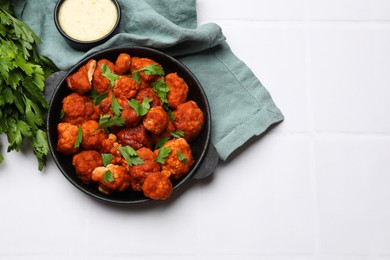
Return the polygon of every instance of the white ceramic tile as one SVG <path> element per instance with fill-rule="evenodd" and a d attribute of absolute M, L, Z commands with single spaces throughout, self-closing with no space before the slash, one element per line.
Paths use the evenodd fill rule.
<path fill-rule="evenodd" d="M 135 255 L 137 254 L 129 255 L 122 255 L 118 254 L 102 255 L 97 254 L 83 255 L 15 255 L 0 255 L 0 259 L 15 260 L 70 260 L 87 260 L 91 259 L 98 260 L 309 260 L 308 256 L 289 256 L 251 255 L 247 254 L 233 255 L 235 254 L 228 255 L 224 254 L 220 255 L 213 254 L 205 255 L 160 255 Z M 365 260 L 367 259 L 349 258 L 348 258 L 342 260 Z M 376 259 L 379 260 L 386 260 L 384 259 Z"/>
<path fill-rule="evenodd" d="M 51 254 L 66 253 L 70 252 L 81 243 L 83 238 L 80 234 L 85 228 L 85 226 L 88 222 L 79 217 L 87 212 L 90 201 L 83 196 L 80 196 L 79 191 L 72 186 L 50 162 L 45 172 L 43 173 L 36 170 L 36 160 L 24 160 L 22 154 L 8 154 L 6 158 L 7 161 L 19 162 L 24 161 L 19 165 L 9 168 L 13 170 L 3 173 L 5 178 L 1 181 L 1 190 L 0 203 L 2 207 L 0 233 L 1 248 L 0 253 L 28 255 L 32 254 L 47 253 Z M 64 195 L 69 199 L 63 201 Z"/>
<path fill-rule="evenodd" d="M 358 136 L 346 137 L 342 136 L 334 137 L 318 137 L 315 148 L 318 194 L 319 230 L 320 237 L 319 249 L 322 254 L 373 256 L 390 255 L 390 227 L 388 223 L 390 216 L 390 206 L 388 202 L 390 195 L 390 177 L 389 173 L 390 163 L 388 156 L 390 152 L 390 140 L 386 138 L 366 138 Z"/>
<path fill-rule="evenodd" d="M 304 29 L 301 25 L 253 24 L 249 24 L 240 25 L 229 23 L 222 23 L 223 31 L 232 50 L 241 60 L 245 62 L 270 93 L 273 99 L 284 115 L 286 120 L 274 131 L 291 132 L 308 132 L 308 104 L 306 75 L 305 50 L 305 33 Z M 242 49 L 243 43 L 246 47 Z"/>
<path fill-rule="evenodd" d="M 223 254 L 219 255 L 215 254 L 203 255 L 200 256 L 199 260 L 306 260 L 311 259 L 307 257 L 309 256 L 288 255 L 284 255 L 256 254 L 252 254 L 254 255 L 242 253 L 244 254 Z"/>
<path fill-rule="evenodd" d="M 190 188 L 181 195 L 164 203 L 160 203 L 130 207 L 120 207 L 101 204 L 101 203 L 91 206 L 88 218 L 93 219 L 84 232 L 84 240 L 76 252 L 81 251 L 89 255 L 96 255 L 96 248 L 99 248 L 99 254 L 106 255 L 114 255 L 112 254 L 145 256 L 152 255 L 170 255 L 177 254 L 182 255 L 195 253 L 197 248 L 196 243 L 198 239 L 197 232 L 197 199 L 190 196 L 195 192 Z M 120 238 L 116 239 L 111 240 L 111 238 Z"/>
<path fill-rule="evenodd" d="M 390 144 L 390 101 L 390 50 L 390 1 L 386 0 L 293 0 L 245 0 L 239 1 L 197 0 L 199 24 L 215 21 L 221 26 L 234 53 L 248 65 L 268 90 L 286 117 L 285 121 L 262 138 L 253 140 L 228 163 L 222 163 L 211 178 L 194 182 L 164 204 L 125 208 L 106 205 L 91 199 L 70 184 L 50 161 L 44 173 L 38 172 L 36 160 L 30 151 L 6 154 L 6 136 L 0 137 L 0 148 L 7 160 L 0 166 L 0 259 L 20 260 L 29 259 L 120 260 L 124 259 L 237 260 L 390 260 L 390 208 L 388 201 L 390 194 L 389 160 Z"/>
<path fill-rule="evenodd" d="M 371 26 L 341 24 L 337 25 L 316 25 L 311 27 L 310 34 L 311 38 L 310 45 L 312 76 L 311 85 L 316 131 L 335 131 L 361 133 L 390 133 L 390 118 L 388 114 L 390 107 L 389 99 L 390 95 L 390 52 L 386 50 L 390 44 L 390 26 Z"/>
<path fill-rule="evenodd" d="M 25 255 L 21 254 L 21 255 L 16 254 L 10 255 L 1 255 L 0 253 L 0 259 L 15 260 L 50 260 L 54 259 L 59 260 L 69 260 L 69 256 L 67 255 L 59 255 L 55 254 L 51 255 L 45 254 L 32 255 L 32 254 Z M 73 260 L 86 259 L 84 258 L 77 258 L 79 259 L 75 259 Z"/>
<path fill-rule="evenodd" d="M 314 252 L 315 222 L 313 218 L 311 184 L 308 164 L 309 154 L 309 148 L 308 141 L 304 138 L 283 137 L 275 135 L 260 140 L 252 145 L 238 157 L 221 167 L 215 175 L 213 180 L 200 190 L 201 204 L 199 213 L 201 244 L 201 251 L 207 254 L 275 254 L 279 253 L 288 254 L 305 254 Z M 246 167 L 241 162 L 244 157 L 250 161 L 257 162 Z M 282 161 L 275 160 L 276 157 L 283 158 Z"/>
<path fill-rule="evenodd" d="M 323 256 L 305 255 L 301 256 L 293 255 L 295 256 L 281 255 L 276 256 L 268 255 L 249 255 L 245 254 L 235 255 L 199 255 L 195 256 L 181 255 L 94 255 L 96 254 L 82 256 L 82 255 L 73 256 L 65 255 L 47 255 L 0 255 L 0 257 L 9 260 L 54 260 L 52 259 L 61 260 L 88 260 L 93 258 L 95 260 L 389 260 L 390 257 L 384 256 L 373 257 L 361 256 L 339 256 L 331 255 Z"/>
<path fill-rule="evenodd" d="M 209 21 L 228 20 L 236 20 L 240 21 L 245 20 L 252 20 L 256 21 L 265 20 L 301 20 L 304 18 L 305 8 L 305 0 L 296 0 L 292 1 L 286 0 L 252 0 L 230 1 L 229 2 L 222 0 L 197 0 L 198 20 L 201 25 L 202 24 Z"/>
<path fill-rule="evenodd" d="M 309 7 L 310 13 L 310 18 L 314 20 L 351 20 L 355 21 L 376 20 L 390 20 L 390 2 L 387 0 L 308 0 L 307 3 Z"/>
<path fill-rule="evenodd" d="M 344 255 L 326 254 L 321 254 L 311 259 L 320 260 L 389 260 L 390 258 L 389 256 L 378 256 L 360 255 Z"/>

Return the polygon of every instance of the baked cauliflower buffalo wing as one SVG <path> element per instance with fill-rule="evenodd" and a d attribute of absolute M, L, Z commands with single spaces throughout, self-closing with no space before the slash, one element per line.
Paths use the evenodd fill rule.
<path fill-rule="evenodd" d="M 155 161 L 156 157 L 156 155 L 150 149 L 146 148 L 142 148 L 136 151 L 141 159 L 142 159 L 143 163 L 138 165 L 130 166 L 129 171 L 131 178 L 131 185 L 133 190 L 137 191 L 141 191 L 143 183 L 149 173 L 160 171 L 161 167 L 159 163 Z"/>
<path fill-rule="evenodd" d="M 92 175 L 92 180 L 98 183 L 98 188 L 102 193 L 109 194 L 115 191 L 122 192 L 130 187 L 130 176 L 126 168 L 120 165 L 109 164 L 105 167 L 98 167 L 93 170 Z"/>
<path fill-rule="evenodd" d="M 82 140 L 81 144 L 84 149 L 100 149 L 102 144 L 103 140 L 107 138 L 107 136 L 103 129 L 99 129 L 98 126 L 99 128 L 98 122 L 93 120 L 88 120 L 81 125 L 82 131 Z"/>
<path fill-rule="evenodd" d="M 66 155 L 71 155 L 75 154 L 78 150 L 78 148 L 75 144 L 77 140 L 78 132 L 78 127 L 75 125 L 68 123 L 59 123 L 57 126 L 58 137 L 57 148 L 58 151 Z"/>
<path fill-rule="evenodd" d="M 97 63 L 95 71 L 94 71 L 92 83 L 93 83 L 93 89 L 97 92 L 101 94 L 101 93 L 108 92 L 110 89 L 110 80 L 103 75 L 102 68 L 102 64 L 103 64 L 107 65 L 111 72 L 114 73 L 115 71 L 115 65 L 110 61 L 106 59 L 102 59 L 97 62 Z"/>
<path fill-rule="evenodd" d="M 167 175 L 161 172 L 154 172 L 152 173 L 148 174 L 142 186 L 142 190 L 145 196 L 156 200 L 164 200 L 168 198 L 171 194 L 173 190 L 173 188 L 172 183 Z"/>
<path fill-rule="evenodd" d="M 100 152 L 102 154 L 110 154 L 113 156 L 111 162 L 111 163 L 116 164 L 121 164 L 123 159 L 123 158 L 119 150 L 119 142 L 118 144 L 116 135 L 112 134 L 109 134 L 107 139 L 104 139 L 102 142 Z"/>
<path fill-rule="evenodd" d="M 170 107 L 174 110 L 179 104 L 184 103 L 187 99 L 188 92 L 189 90 L 188 86 L 184 80 L 175 73 L 170 73 L 165 77 L 165 81 L 168 87 L 169 87 L 169 91 L 167 95 L 168 102 Z"/>
<path fill-rule="evenodd" d="M 68 86 L 71 90 L 80 94 L 83 94 L 89 92 L 92 88 L 92 76 L 95 70 L 96 66 L 96 60 L 91 59 L 87 64 L 83 66 L 75 73 L 66 78 L 66 82 Z"/>
<path fill-rule="evenodd" d="M 115 84 L 113 90 L 115 96 L 118 97 L 123 97 L 129 99 L 135 97 L 139 89 L 139 85 L 138 84 L 135 80 L 128 76 L 120 76 L 120 78 L 119 79 L 115 81 Z"/>
<path fill-rule="evenodd" d="M 169 117 L 163 108 L 164 107 L 158 106 L 155 107 L 150 109 L 143 119 L 143 126 L 150 132 L 156 135 L 158 135 L 164 131 L 168 126 L 169 121 Z"/>
<path fill-rule="evenodd" d="M 125 128 L 121 130 L 117 133 L 118 140 L 120 144 L 124 146 L 128 145 L 132 147 L 133 149 L 137 150 L 143 147 L 150 148 L 150 150 L 153 146 L 153 143 L 147 131 L 142 124 L 138 125 L 138 126 L 130 128 Z"/>
<path fill-rule="evenodd" d="M 137 125 L 142 119 L 142 117 L 137 115 L 136 111 L 132 108 L 130 107 L 122 110 L 121 116 L 125 121 L 125 126 L 128 127 L 133 127 L 137 126 Z"/>
<path fill-rule="evenodd" d="M 113 94 L 114 93 L 110 92 L 106 95 L 108 96 L 102 100 L 99 104 L 99 109 L 101 114 L 109 114 L 112 116 L 116 115 L 115 114 L 113 111 L 113 103 L 112 105 L 113 99 Z M 126 107 L 131 107 L 127 104 L 126 104 L 128 101 L 127 99 L 120 97 L 118 98 L 114 97 L 119 104 L 120 105 L 122 106 L 124 103 Z"/>
<path fill-rule="evenodd" d="M 131 64 L 130 71 L 133 73 L 142 69 L 149 65 L 157 64 L 157 65 L 161 67 L 158 63 L 151 59 L 147 58 L 133 57 L 131 60 Z M 140 85 L 140 89 L 147 88 L 145 87 L 150 87 L 151 83 L 157 79 L 158 77 L 154 75 L 147 75 L 144 71 L 140 71 L 140 81 L 141 81 Z"/>
<path fill-rule="evenodd" d="M 115 72 L 118 74 L 124 74 L 129 72 L 131 64 L 131 57 L 129 54 L 125 53 L 121 53 L 118 57 L 115 62 Z"/>
<path fill-rule="evenodd" d="M 71 123 L 76 125 L 82 123 L 88 120 L 98 120 L 100 112 L 98 107 L 93 104 L 91 97 L 85 95 L 81 95 L 77 93 L 72 93 L 63 99 L 62 109 L 63 117 L 61 121 Z"/>
<path fill-rule="evenodd" d="M 165 162 L 162 166 L 162 170 L 170 172 L 170 178 L 173 180 L 177 180 L 181 178 L 184 174 L 188 173 L 191 166 L 194 162 L 192 155 L 191 147 L 184 138 L 176 138 L 178 139 L 173 139 L 166 142 L 163 147 L 166 149 L 170 149 L 169 155 L 165 158 Z M 154 152 L 157 156 L 160 151 L 160 148 Z"/>
<path fill-rule="evenodd" d="M 123 97 L 117 97 L 116 99 L 118 103 L 121 107 L 122 108 L 121 115 L 120 115 L 125 121 L 125 126 L 128 127 L 135 127 L 142 119 L 142 117 L 137 115 L 136 111 L 129 105 L 129 100 Z M 108 114 L 112 116 L 116 115 L 115 114 L 112 109 L 112 96 L 110 93 L 106 98 L 101 101 L 99 105 L 99 109 L 101 114 Z"/>
<path fill-rule="evenodd" d="M 194 101 L 188 101 L 179 105 L 178 105 L 177 109 L 173 112 L 175 119 L 174 124 L 177 131 L 184 131 L 184 138 L 188 141 L 192 141 L 198 136 L 202 129 L 204 122 L 204 117 L 203 113 Z"/>
<path fill-rule="evenodd" d="M 92 173 L 94 169 L 103 165 L 101 154 L 95 150 L 85 150 L 78 153 L 73 156 L 72 163 L 74 166 L 77 174 L 82 181 L 82 182 L 86 184 L 90 184 L 92 181 Z"/>
<path fill-rule="evenodd" d="M 76 72 L 65 79 L 72 93 L 63 99 L 61 121 L 57 126 L 58 137 L 57 150 L 70 159 L 77 175 L 85 185 L 96 185 L 101 193 L 108 194 L 129 190 L 142 193 L 151 199 L 164 200 L 170 196 L 173 190 L 173 185 L 189 171 L 194 162 L 190 144 L 202 131 L 205 116 L 195 101 L 187 100 L 190 86 L 175 72 L 165 75 L 162 66 L 150 58 L 132 57 L 126 53 L 121 53 L 114 62 L 107 59 L 90 60 Z"/>
<path fill-rule="evenodd" d="M 152 134 L 154 135 L 151 135 L 152 140 L 156 143 L 160 141 L 161 139 L 166 138 L 167 140 L 172 138 L 172 137 L 171 133 L 175 132 L 176 129 L 174 124 L 173 120 L 169 119 L 168 122 L 168 124 L 165 130 L 159 134 L 158 135 Z"/>
<path fill-rule="evenodd" d="M 140 103 L 146 98 L 147 99 L 151 99 L 150 106 L 152 108 L 158 106 L 162 106 L 162 102 L 158 95 L 157 95 L 151 87 L 147 87 L 140 90 L 138 92 L 136 96 L 136 100 Z"/>

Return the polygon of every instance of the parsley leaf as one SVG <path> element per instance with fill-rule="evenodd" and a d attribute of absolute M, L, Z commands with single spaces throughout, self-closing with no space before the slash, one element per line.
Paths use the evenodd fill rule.
<path fill-rule="evenodd" d="M 108 153 L 103 153 L 101 154 L 103 165 L 106 166 L 111 163 L 112 159 L 113 159 L 113 155 Z"/>
<path fill-rule="evenodd" d="M 80 125 L 78 128 L 78 132 L 76 140 L 74 146 L 75 148 L 79 148 L 79 147 L 82 142 L 83 134 L 82 128 Z"/>
<path fill-rule="evenodd" d="M 36 136 L 31 136 L 30 141 L 31 144 L 33 148 L 34 153 L 38 159 L 39 168 L 41 171 L 45 165 L 45 160 L 43 160 L 48 153 L 49 149 L 47 141 L 47 135 L 45 131 L 38 129 L 35 135 Z"/>
<path fill-rule="evenodd" d="M 30 99 L 26 98 L 25 101 L 25 110 L 26 120 L 29 125 L 33 128 L 36 129 L 44 124 L 42 112 L 38 106 L 38 105 L 31 101 Z M 13 101 L 17 101 L 14 103 L 19 105 L 16 106 L 22 106 L 20 99 L 18 102 L 16 99 Z"/>
<path fill-rule="evenodd" d="M 130 106 L 134 109 L 137 115 L 138 116 L 142 116 L 146 115 L 150 108 L 150 102 L 153 100 L 150 98 L 144 98 L 141 104 L 140 105 L 136 99 L 132 99 L 128 102 Z"/>
<path fill-rule="evenodd" d="M 99 123 L 98 128 L 103 129 L 107 132 L 108 132 L 108 128 L 114 126 L 123 126 L 125 123 L 125 119 L 121 117 L 117 116 L 111 117 L 111 116 L 107 114 L 108 115 L 101 115 L 99 119 Z"/>
<path fill-rule="evenodd" d="M 187 159 L 185 155 L 178 150 L 176 150 L 176 151 L 178 158 L 180 161 L 185 163 L 186 164 L 187 163 Z"/>
<path fill-rule="evenodd" d="M 140 75 L 140 71 L 135 71 L 132 76 L 132 79 L 136 81 L 138 85 L 139 84 L 141 83 Z"/>
<path fill-rule="evenodd" d="M 8 126 L 10 131 L 7 134 L 8 140 L 10 145 L 9 146 L 7 152 L 10 152 L 11 150 L 20 151 L 21 146 L 24 137 L 31 137 L 32 135 L 31 129 L 30 127 L 25 121 L 21 120 L 14 120 L 10 121 Z"/>
<path fill-rule="evenodd" d="M 157 75 L 164 76 L 165 74 L 165 73 L 162 67 L 161 67 L 156 64 L 150 64 L 152 65 L 148 65 L 140 69 L 133 72 L 132 78 L 139 84 L 141 83 L 140 77 L 140 73 L 141 71 L 145 73 L 145 75 Z"/>
<path fill-rule="evenodd" d="M 155 160 L 156 161 L 162 164 L 166 163 L 165 162 L 165 158 L 167 158 L 172 150 L 172 148 L 170 147 L 163 147 L 165 146 L 161 147 Z"/>
<path fill-rule="evenodd" d="M 118 149 L 123 157 L 124 157 L 128 165 L 130 166 L 143 164 L 144 162 L 139 156 L 138 154 L 132 147 L 128 146 L 119 146 Z"/>
<path fill-rule="evenodd" d="M 158 149 L 162 147 L 169 139 L 169 137 L 162 137 L 155 145 L 155 149 Z"/>
<path fill-rule="evenodd" d="M 112 96 L 112 100 L 111 107 L 113 111 L 116 116 L 120 116 L 121 114 L 121 110 L 123 110 L 123 107 L 119 104 L 117 98 L 116 100 L 115 96 Z"/>
<path fill-rule="evenodd" d="M 105 182 L 105 183 L 114 182 L 115 180 L 113 173 L 109 170 L 108 170 L 104 173 L 103 178 Z"/>
<path fill-rule="evenodd" d="M 90 93 L 93 103 L 95 106 L 100 104 L 104 99 L 108 97 L 108 92 L 103 92 L 105 93 L 100 94 L 94 89 L 92 89 Z"/>
<path fill-rule="evenodd" d="M 170 90 L 163 77 L 160 78 L 160 79 L 155 82 L 152 83 L 152 86 L 154 91 L 160 98 L 163 104 L 168 104 L 167 94 Z"/>
<path fill-rule="evenodd" d="M 182 130 L 178 130 L 180 131 L 170 132 L 170 133 L 173 137 L 178 138 L 183 138 L 184 136 L 184 132 Z"/>
<path fill-rule="evenodd" d="M 165 105 L 164 107 L 167 113 L 169 118 L 173 121 L 175 121 L 176 120 L 174 115 L 171 109 L 169 109 L 165 108 Z"/>
<path fill-rule="evenodd" d="M 120 77 L 119 75 L 112 73 L 111 69 L 107 66 L 109 65 L 103 63 L 101 66 L 102 75 L 110 81 L 110 84 L 111 88 L 114 87 L 115 83 L 115 81 L 119 79 Z"/>
<path fill-rule="evenodd" d="M 163 68 L 159 66 L 156 64 L 150 64 L 152 65 L 148 65 L 141 69 L 146 75 L 158 75 L 163 76 L 165 74 Z"/>

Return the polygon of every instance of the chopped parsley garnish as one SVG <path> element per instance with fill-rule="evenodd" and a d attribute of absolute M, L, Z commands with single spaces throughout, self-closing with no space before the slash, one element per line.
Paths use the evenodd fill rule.
<path fill-rule="evenodd" d="M 108 153 L 103 153 L 101 154 L 103 165 L 106 166 L 110 164 L 113 158 L 113 155 Z"/>
<path fill-rule="evenodd" d="M 157 75 L 164 76 L 165 72 L 164 72 L 163 68 L 162 68 L 156 64 L 150 64 L 152 65 L 148 65 L 140 69 L 133 72 L 132 78 L 139 84 L 141 83 L 140 74 L 141 71 L 145 73 L 145 75 Z"/>
<path fill-rule="evenodd" d="M 98 128 L 103 129 L 107 132 L 109 127 L 116 126 L 121 126 L 125 125 L 125 119 L 121 117 L 117 116 L 112 117 L 109 115 L 101 115 L 99 119 L 99 124 Z"/>
<path fill-rule="evenodd" d="M 96 90 L 92 89 L 90 93 L 93 103 L 95 106 L 100 104 L 104 99 L 108 97 L 108 92 L 106 92 L 99 94 Z"/>
<path fill-rule="evenodd" d="M 155 82 L 152 83 L 152 86 L 154 91 L 160 98 L 163 104 L 168 104 L 167 94 L 170 90 L 163 77 L 160 78 L 160 79 Z"/>
<path fill-rule="evenodd" d="M 165 158 L 167 158 L 172 150 L 172 148 L 170 147 L 164 147 L 164 146 L 160 148 L 157 156 L 155 160 L 156 161 L 162 164 L 166 163 L 165 162 Z"/>
<path fill-rule="evenodd" d="M 109 170 L 108 170 L 104 173 L 103 178 L 106 183 L 112 182 L 116 181 L 115 180 L 113 173 Z"/>
<path fill-rule="evenodd" d="M 158 141 L 155 146 L 155 149 L 158 149 L 162 147 L 169 139 L 169 137 L 163 137 L 159 140 Z"/>
<path fill-rule="evenodd" d="M 129 166 L 138 165 L 143 164 L 144 162 L 139 156 L 138 154 L 132 147 L 128 146 L 122 146 L 118 147 L 118 149 L 126 161 Z"/>
<path fill-rule="evenodd" d="M 132 99 L 128 102 L 130 106 L 134 109 L 137 115 L 138 116 L 142 116 L 146 115 L 150 108 L 150 102 L 153 100 L 149 98 L 144 98 L 141 104 L 140 105 L 136 99 Z"/>
<path fill-rule="evenodd" d="M 110 81 L 110 84 L 111 88 L 114 87 L 115 83 L 115 81 L 119 79 L 120 77 L 119 75 L 112 73 L 112 72 L 108 65 L 103 63 L 101 66 L 102 75 Z"/>
<path fill-rule="evenodd" d="M 77 138 L 76 141 L 74 145 L 75 148 L 79 148 L 79 147 L 82 142 L 83 133 L 82 128 L 80 125 L 78 128 Z"/>
<path fill-rule="evenodd" d="M 178 150 L 176 150 L 176 151 L 178 158 L 180 161 L 185 163 L 186 165 L 187 161 L 187 157 L 182 153 Z"/>
<path fill-rule="evenodd" d="M 178 138 L 183 138 L 184 136 L 184 132 L 182 130 L 178 130 L 180 131 L 170 132 L 170 133 L 173 137 Z"/>
<path fill-rule="evenodd" d="M 112 100 L 111 107 L 113 111 L 116 116 L 120 116 L 121 114 L 121 110 L 123 110 L 123 107 L 120 105 L 115 97 L 116 96 L 112 96 Z"/>
<path fill-rule="evenodd" d="M 175 118 L 173 113 L 171 109 L 167 108 L 164 106 L 164 108 L 167 113 L 169 118 L 173 121 L 175 121 Z"/>

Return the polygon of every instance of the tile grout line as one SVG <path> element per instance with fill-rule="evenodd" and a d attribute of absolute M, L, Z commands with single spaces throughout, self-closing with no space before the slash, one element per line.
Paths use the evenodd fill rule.
<path fill-rule="evenodd" d="M 317 178 L 314 141 L 316 132 L 315 132 L 313 104 L 311 100 L 312 94 L 312 74 L 311 47 L 310 35 L 311 25 L 310 14 L 309 1 L 311 0 L 306 0 L 305 3 L 304 29 L 305 59 L 305 75 L 307 94 L 307 105 L 309 137 L 309 174 L 312 198 L 313 221 L 314 245 L 314 257 L 319 257 L 320 241 L 320 225 L 319 220 L 318 199 L 317 182 Z"/>

